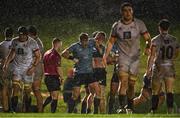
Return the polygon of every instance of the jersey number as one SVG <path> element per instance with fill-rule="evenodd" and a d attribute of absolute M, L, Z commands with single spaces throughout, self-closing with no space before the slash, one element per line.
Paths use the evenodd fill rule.
<path fill-rule="evenodd" d="M 166 59 L 164 58 L 168 59 L 172 59 L 173 57 L 173 52 L 174 50 L 172 46 L 169 46 L 167 47 L 164 46 L 160 48 L 162 55 L 162 59 Z"/>
<path fill-rule="evenodd" d="M 19 55 L 23 55 L 24 53 L 24 49 L 22 48 L 18 48 L 17 52 Z"/>

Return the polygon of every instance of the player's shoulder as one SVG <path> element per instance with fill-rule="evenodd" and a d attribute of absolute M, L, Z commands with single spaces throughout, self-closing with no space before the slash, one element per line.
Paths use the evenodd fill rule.
<path fill-rule="evenodd" d="M 19 36 L 15 37 L 11 40 L 14 42 L 15 40 L 15 42 L 19 40 Z"/>
<path fill-rule="evenodd" d="M 177 41 L 177 38 L 174 36 L 170 34 L 167 34 L 168 38 L 174 41 Z"/>
<path fill-rule="evenodd" d="M 74 43 L 73 43 L 69 46 L 72 47 L 79 47 L 80 43 L 81 42 L 76 42 Z"/>
<path fill-rule="evenodd" d="M 160 34 L 155 36 L 151 39 L 151 42 L 155 42 L 160 40 Z"/>
<path fill-rule="evenodd" d="M 114 22 L 112 26 L 112 28 L 117 27 L 118 24 L 121 23 L 121 20 Z"/>
<path fill-rule="evenodd" d="M 1 43 L 0 41 L 0 46 L 2 46 L 5 42 L 6 41 L 2 41 Z"/>
<path fill-rule="evenodd" d="M 29 42 L 33 43 L 37 43 L 38 42 L 34 39 L 28 36 L 28 38 Z"/>
<path fill-rule="evenodd" d="M 144 24 L 144 21 L 140 19 L 136 18 L 134 18 L 134 22 L 138 24 Z"/>
<path fill-rule="evenodd" d="M 78 45 L 81 45 L 77 42 L 73 43 L 67 48 L 67 49 L 72 52 L 73 51 L 75 51 L 79 48 L 81 47 Z"/>

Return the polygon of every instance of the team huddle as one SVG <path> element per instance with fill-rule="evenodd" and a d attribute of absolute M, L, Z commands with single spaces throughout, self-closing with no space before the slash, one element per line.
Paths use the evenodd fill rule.
<path fill-rule="evenodd" d="M 52 41 L 52 48 L 44 52 L 44 47 L 42 42 L 38 36 L 37 30 L 35 26 L 31 26 L 27 27 L 21 26 L 18 29 L 18 36 L 13 39 L 13 32 L 12 28 L 6 28 L 4 32 L 5 40 L 0 43 L 0 58 L 1 78 L 0 93 L 2 96 L 1 101 L 4 112 L 32 112 L 31 103 L 31 90 L 34 94 L 37 102 L 36 108 L 36 112 L 43 112 L 45 107 L 50 103 L 51 112 L 55 113 L 57 109 L 60 86 L 63 85 L 63 97 L 64 101 L 67 105 L 67 113 L 77 113 L 78 106 L 81 102 L 81 113 L 84 114 L 95 113 L 93 114 L 104 113 L 112 114 L 115 113 L 131 113 L 134 111 L 134 107 L 151 99 L 150 113 L 155 113 L 166 98 L 167 110 L 168 113 L 173 113 L 173 104 L 174 100 L 173 93 L 173 87 L 175 79 L 175 72 L 174 61 L 178 55 L 180 46 L 176 38 L 168 33 L 170 25 L 170 23 L 167 19 L 163 19 L 158 23 L 159 35 L 158 35 L 151 39 L 150 35 L 143 21 L 138 19 L 133 16 L 133 6 L 129 3 L 123 3 L 120 9 L 122 18 L 113 24 L 106 47 L 104 45 L 106 38 L 106 33 L 102 31 L 95 31 L 91 37 L 86 33 L 81 33 L 79 36 L 79 41 L 71 45 L 61 52 L 59 52 L 62 47 L 62 40 L 58 38 L 54 38 Z M 140 41 L 141 35 L 146 43 L 144 54 L 148 56 L 147 67 L 143 79 L 143 87 L 138 97 L 135 96 L 135 84 L 138 78 L 137 77 L 139 71 L 140 55 Z M 106 102 L 106 73 L 107 75 L 106 68 L 109 65 L 114 65 L 113 75 L 110 84 L 110 93 L 107 104 Z M 62 58 L 73 61 L 74 67 L 68 70 L 65 82 L 62 67 Z M 44 101 L 41 92 L 41 83 L 43 77 L 49 94 L 49 95 Z M 81 85 L 84 85 L 86 95 L 81 100 Z M 165 86 L 165 91 L 163 91 L 163 83 Z M 20 100 L 22 104 L 19 105 Z M 116 106 L 118 101 L 118 108 Z M 118 94 L 118 100 L 116 98 Z M 108 106 L 107 111 L 106 106 Z"/>

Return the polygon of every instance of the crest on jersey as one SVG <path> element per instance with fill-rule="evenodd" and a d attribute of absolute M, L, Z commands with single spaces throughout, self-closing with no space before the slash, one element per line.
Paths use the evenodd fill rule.
<path fill-rule="evenodd" d="M 127 32 L 123 32 L 123 39 L 131 39 L 131 32 L 129 31 L 125 31 Z"/>

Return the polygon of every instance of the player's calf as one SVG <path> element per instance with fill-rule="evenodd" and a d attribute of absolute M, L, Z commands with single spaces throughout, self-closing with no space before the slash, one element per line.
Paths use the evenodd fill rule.
<path fill-rule="evenodd" d="M 38 112 L 43 112 L 43 98 L 41 94 L 40 87 L 40 85 L 39 84 L 35 84 L 33 83 L 32 87 L 34 95 L 35 95 L 37 102 L 37 106 Z"/>
<path fill-rule="evenodd" d="M 73 113 L 74 110 L 77 104 L 80 93 L 80 87 L 74 87 L 73 89 L 72 96 L 68 101 L 68 113 Z"/>
<path fill-rule="evenodd" d="M 25 84 L 24 87 L 24 91 L 23 95 L 24 93 L 23 97 L 23 101 L 24 107 L 23 105 L 24 109 L 23 107 L 24 111 L 25 112 L 30 112 L 31 108 L 30 110 L 31 104 L 31 95 L 30 94 L 31 90 L 31 86 L 29 84 Z"/>
<path fill-rule="evenodd" d="M 100 107 L 100 113 L 105 113 L 106 112 L 105 107 L 106 109 L 105 105 L 106 106 L 105 100 L 106 102 L 105 91 L 105 86 L 104 85 L 100 85 L 101 89 L 101 94 Z"/>

